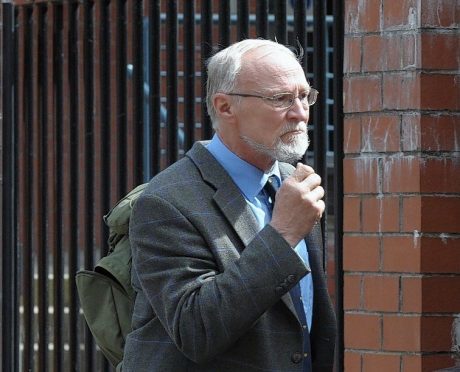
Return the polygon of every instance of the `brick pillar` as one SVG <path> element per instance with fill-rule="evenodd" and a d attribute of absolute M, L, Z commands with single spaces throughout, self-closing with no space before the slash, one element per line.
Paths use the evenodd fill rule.
<path fill-rule="evenodd" d="M 458 26 L 460 15 L 458 0 L 345 0 L 344 108 L 345 113 L 344 144 L 344 315 L 345 371 L 432 371 L 460 364 L 460 73 L 460 40 Z"/>

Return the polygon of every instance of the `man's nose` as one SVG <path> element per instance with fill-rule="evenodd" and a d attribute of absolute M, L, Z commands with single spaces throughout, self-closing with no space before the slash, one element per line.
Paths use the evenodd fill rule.
<path fill-rule="evenodd" d="M 293 104 L 289 109 L 288 113 L 287 114 L 289 118 L 296 119 L 304 121 L 308 121 L 309 115 L 309 105 L 305 108 L 303 104 L 301 102 L 299 97 L 296 97 L 296 98 Z"/>

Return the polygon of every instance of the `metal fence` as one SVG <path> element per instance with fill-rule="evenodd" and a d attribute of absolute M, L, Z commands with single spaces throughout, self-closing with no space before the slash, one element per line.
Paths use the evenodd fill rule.
<path fill-rule="evenodd" d="M 101 218 L 119 198 L 136 185 L 145 181 L 182 156 L 195 140 L 211 138 L 212 128 L 204 107 L 205 60 L 218 49 L 246 37 L 265 37 L 295 46 L 300 45 L 305 51 L 304 66 L 312 85 L 321 92 L 310 123 L 313 145 L 306 157 L 322 177 L 328 191 L 328 216 L 324 221 L 326 244 L 325 254 L 331 290 L 336 304 L 340 326 L 342 322 L 341 238 L 342 234 L 342 102 L 343 6 L 340 0 L 321 1 L 207 0 L 187 1 L 133 0 L 5 1 L 0 4 L 1 74 L 0 88 L 1 126 L 1 266 L 1 371 L 101 371 L 112 369 L 98 350 L 84 322 L 78 303 L 74 275 L 81 267 L 91 268 L 99 257 L 105 254 L 107 233 Z M 342 369 L 342 333 L 338 339 L 337 371 Z"/>

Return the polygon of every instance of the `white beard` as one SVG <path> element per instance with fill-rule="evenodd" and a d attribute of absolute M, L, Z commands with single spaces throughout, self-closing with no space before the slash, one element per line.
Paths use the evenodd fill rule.
<path fill-rule="evenodd" d="M 306 125 L 302 123 L 303 134 L 292 136 L 292 139 L 288 143 L 284 143 L 281 138 L 282 135 L 291 131 L 299 128 L 299 124 L 291 124 L 287 123 L 283 128 L 281 136 L 278 138 L 272 147 L 257 142 L 246 136 L 240 136 L 251 148 L 257 152 L 267 156 L 274 160 L 277 160 L 283 162 L 292 163 L 301 159 L 307 150 L 310 142 L 306 129 Z"/>

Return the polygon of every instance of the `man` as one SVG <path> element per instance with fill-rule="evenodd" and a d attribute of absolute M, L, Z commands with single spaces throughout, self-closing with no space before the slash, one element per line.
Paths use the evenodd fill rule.
<path fill-rule="evenodd" d="M 154 177 L 134 208 L 131 220 L 130 235 L 133 253 L 133 284 L 137 292 L 133 318 L 133 330 L 126 340 L 123 371 L 331 371 L 334 357 L 335 321 L 322 270 L 319 220 L 325 208 L 320 178 L 311 167 L 298 163 L 295 169 L 287 163 L 300 159 L 308 147 L 307 125 L 310 105 L 314 103 L 317 92 L 309 86 L 296 56 L 286 47 L 270 41 L 249 39 L 236 43 L 212 57 L 208 63 L 207 104 L 216 134 L 211 142 L 196 143 L 184 158 Z M 269 179 L 274 186 L 281 185 L 275 197 L 275 190 L 265 185 Z"/>

